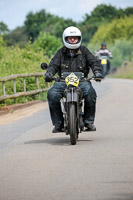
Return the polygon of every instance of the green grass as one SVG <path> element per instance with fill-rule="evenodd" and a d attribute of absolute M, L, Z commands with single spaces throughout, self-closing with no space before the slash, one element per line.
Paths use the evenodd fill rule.
<path fill-rule="evenodd" d="M 116 78 L 131 79 L 133 79 L 133 62 L 127 62 L 127 66 L 126 67 L 123 63 L 122 67 L 120 67 L 114 75 L 113 77 Z"/>

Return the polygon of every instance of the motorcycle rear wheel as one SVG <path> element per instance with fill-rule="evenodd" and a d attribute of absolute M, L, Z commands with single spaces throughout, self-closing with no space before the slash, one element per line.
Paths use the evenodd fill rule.
<path fill-rule="evenodd" d="M 76 113 L 75 104 L 70 104 L 69 107 L 69 114 L 68 125 L 68 129 L 70 136 L 70 141 L 72 145 L 75 145 L 77 141 L 78 136 L 77 135 L 77 126 L 76 128 L 77 124 Z"/>

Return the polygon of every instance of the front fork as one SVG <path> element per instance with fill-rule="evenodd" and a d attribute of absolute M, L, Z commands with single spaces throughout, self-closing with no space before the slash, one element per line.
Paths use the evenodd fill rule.
<path fill-rule="evenodd" d="M 65 95 L 66 96 L 62 99 L 61 104 L 61 106 L 64 118 L 64 126 L 66 134 L 68 135 L 68 120 L 69 116 L 68 112 L 70 104 L 75 104 L 76 110 L 75 108 L 76 112 L 76 122 L 74 122 L 78 125 L 76 125 L 77 129 L 77 135 L 80 132 L 82 132 L 84 128 L 83 118 L 84 110 L 84 101 L 79 99 L 81 99 L 81 98 L 80 94 L 74 91 L 74 88 L 70 88 L 72 89 L 67 89 Z"/>

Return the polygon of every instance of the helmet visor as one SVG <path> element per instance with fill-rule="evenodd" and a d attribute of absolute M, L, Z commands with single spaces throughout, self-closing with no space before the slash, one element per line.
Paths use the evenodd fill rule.
<path fill-rule="evenodd" d="M 65 38 L 65 41 L 70 44 L 77 44 L 81 41 L 81 37 L 77 36 L 69 36 Z"/>

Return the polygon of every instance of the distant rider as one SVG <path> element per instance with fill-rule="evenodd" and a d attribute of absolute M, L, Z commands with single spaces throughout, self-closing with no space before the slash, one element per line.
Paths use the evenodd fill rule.
<path fill-rule="evenodd" d="M 96 78 L 100 81 L 102 77 L 101 72 L 101 66 L 99 61 L 85 46 L 81 46 L 82 36 L 80 30 L 76 27 L 71 26 L 67 28 L 66 28 L 63 33 L 63 40 L 64 46 L 60 49 L 57 52 L 50 62 L 49 66 L 45 75 L 45 80 L 46 82 L 50 82 L 52 81 L 52 77 L 57 73 L 61 78 L 61 73 L 66 72 L 83 72 L 85 77 L 87 77 L 90 69 L 91 68 Z M 55 82 L 54 84 L 49 90 L 47 95 L 52 122 L 54 126 L 53 133 L 62 132 L 64 125 L 64 123 L 63 114 L 61 110 L 60 99 L 62 98 L 66 85 L 64 82 Z M 90 81 L 89 82 L 85 81 L 86 82 L 81 82 L 80 81 L 79 86 L 82 90 L 85 101 L 85 105 L 84 124 L 88 131 L 95 131 L 96 129 L 94 123 L 96 104 L 96 93 Z"/>
<path fill-rule="evenodd" d="M 107 50 L 107 46 L 105 42 L 104 41 L 101 45 L 101 48 L 96 51 L 95 52 L 95 56 L 99 58 L 101 61 L 102 57 L 103 56 L 107 56 L 109 58 L 113 58 L 111 51 L 108 49 Z M 107 74 L 110 70 L 110 62 L 108 58 L 107 63 Z"/>

